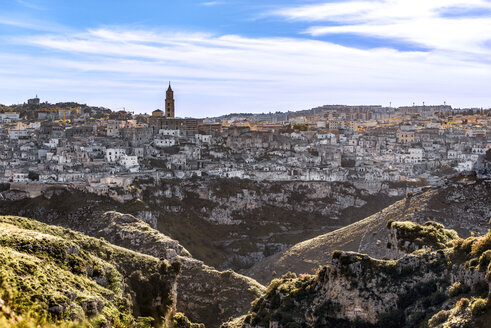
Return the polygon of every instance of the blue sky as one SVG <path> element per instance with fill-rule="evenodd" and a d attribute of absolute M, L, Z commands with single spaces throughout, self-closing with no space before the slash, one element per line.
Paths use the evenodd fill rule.
<path fill-rule="evenodd" d="M 262 112 L 305 109 L 324 104 L 358 104 L 405 105 L 414 103 L 440 104 L 445 101 L 457 107 L 491 107 L 491 0 L 383 0 L 321 1 L 317 0 L 211 1 L 182 0 L 178 1 L 128 1 L 1 0 L 0 5 L 0 104 L 20 103 L 36 94 L 48 102 L 72 101 L 148 113 L 162 106 L 164 89 L 171 79 L 176 93 L 177 116 L 204 117 L 233 112 Z"/>

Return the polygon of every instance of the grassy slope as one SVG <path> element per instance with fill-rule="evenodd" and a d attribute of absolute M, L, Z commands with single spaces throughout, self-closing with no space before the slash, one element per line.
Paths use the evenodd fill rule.
<path fill-rule="evenodd" d="M 153 321 L 158 324 L 168 321 L 175 303 L 174 285 L 180 266 L 109 244 L 103 240 L 88 237 L 70 230 L 46 225 L 33 220 L 18 217 L 2 216 L 0 220 L 0 297 L 3 301 L 1 322 L 5 324 L 6 320 L 19 321 L 18 316 L 32 317 L 32 321 L 59 323 L 63 320 L 80 321 L 87 325 L 99 326 L 105 323 L 121 327 L 143 326 L 143 321 L 137 317 L 153 317 L 146 321 Z"/>
<path fill-rule="evenodd" d="M 147 224 L 131 215 L 127 215 L 115 212 L 109 212 L 102 214 L 84 215 L 85 220 L 64 220 L 57 218 L 55 222 L 83 232 L 88 235 L 100 238 L 105 238 L 110 243 L 161 259 L 177 260 L 183 263 L 182 271 L 177 280 L 177 310 L 185 313 L 192 321 L 205 323 L 209 327 L 215 327 L 228 318 L 244 312 L 248 309 L 250 302 L 260 295 L 264 287 L 252 279 L 235 273 L 218 271 L 188 256 L 189 254 L 177 241 L 173 240 L 153 229 Z"/>

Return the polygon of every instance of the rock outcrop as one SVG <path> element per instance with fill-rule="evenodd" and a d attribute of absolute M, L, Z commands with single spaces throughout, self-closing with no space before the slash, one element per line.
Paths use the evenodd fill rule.
<path fill-rule="evenodd" d="M 224 325 L 225 327 L 414 327 L 427 324 L 442 327 L 444 322 L 459 321 L 459 327 L 486 327 L 481 317 L 485 314 L 491 315 L 491 309 L 487 304 L 490 295 L 491 275 L 491 232 L 481 237 L 470 237 L 464 240 L 451 238 L 444 248 L 431 252 L 432 244 L 426 249 L 422 248 L 397 260 L 378 260 L 361 253 L 340 251 L 334 251 L 329 265 L 320 268 L 315 275 L 302 275 L 298 277 L 290 272 L 281 278 L 273 280 L 262 297 L 253 302 L 248 315 Z M 462 304 L 462 296 L 470 297 L 466 305 Z M 392 224 L 392 229 L 397 229 L 398 222 Z M 424 231 L 424 226 L 417 226 L 418 230 Z M 429 235 L 434 232 L 428 229 Z"/>
<path fill-rule="evenodd" d="M 320 266 L 329 261 L 330 255 L 335 249 L 365 253 L 375 258 L 394 257 L 393 250 L 387 249 L 388 237 L 386 226 L 389 221 L 398 221 L 409 220 L 421 223 L 428 221 L 437 222 L 457 231 L 460 235 L 466 237 L 472 233 L 479 234 L 486 234 L 488 227 L 487 222 L 491 214 L 491 208 L 488 203 L 491 198 L 491 180 L 482 178 L 477 178 L 472 175 L 461 175 L 448 180 L 446 184 L 440 187 L 427 188 L 420 193 L 411 193 L 405 198 L 364 219 L 329 233 L 301 242 L 282 252 L 267 258 L 256 264 L 244 273 L 264 284 L 290 271 L 298 274 L 305 273 L 311 273 Z"/>

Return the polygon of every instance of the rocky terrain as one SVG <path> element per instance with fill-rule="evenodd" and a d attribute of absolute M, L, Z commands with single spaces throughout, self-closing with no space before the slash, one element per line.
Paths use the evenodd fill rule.
<path fill-rule="evenodd" d="M 102 239 L 91 238 L 64 228 L 49 226 L 30 219 L 10 216 L 0 216 L 0 326 L 15 326 L 23 327 L 33 324 L 44 326 L 48 324 L 60 324 L 64 321 L 81 322 L 88 326 L 105 327 L 149 327 L 153 325 L 172 327 L 172 318 L 175 313 L 176 279 L 182 265 L 178 262 L 170 263 L 152 256 L 145 255 L 112 245 Z"/>
<path fill-rule="evenodd" d="M 127 187 L 110 189 L 109 196 L 101 196 L 64 187 L 53 187 L 34 198 L 27 197 L 25 192 L 5 189 L 0 195 L 0 213 L 31 217 L 48 223 L 85 228 L 87 218 L 93 215 L 100 218 L 107 210 L 131 214 L 150 224 L 154 228 L 176 240 L 195 257 L 214 267 L 224 270 L 229 269 L 242 272 L 264 258 L 284 250 L 299 242 L 342 227 L 371 215 L 400 199 L 409 191 L 418 190 L 418 184 L 410 183 L 395 185 L 377 183 L 354 185 L 347 183 L 309 182 L 275 182 L 232 179 L 217 179 L 205 177 L 185 180 L 137 180 Z"/>
<path fill-rule="evenodd" d="M 227 323 L 223 327 L 382 327 L 487 327 L 491 316 L 491 307 L 488 302 L 490 296 L 491 274 L 491 232 L 479 237 L 459 238 L 455 231 L 446 229 L 436 222 L 429 222 L 422 226 L 412 222 L 391 222 L 387 224 L 392 240 L 391 248 L 402 246 L 400 253 L 402 257 L 396 260 L 378 260 L 357 252 L 334 251 L 328 265 L 320 267 L 314 275 L 288 273 L 278 279 L 273 280 L 262 297 L 254 301 L 246 315 Z"/>
<path fill-rule="evenodd" d="M 484 178 L 477 178 L 473 174 L 456 176 L 448 180 L 446 184 L 439 187 L 427 188 L 419 193 L 409 193 L 407 197 L 364 219 L 329 233 L 299 243 L 281 253 L 276 254 L 261 261 L 244 273 L 254 278 L 260 282 L 266 284 L 274 278 L 279 277 L 290 271 L 298 274 L 309 273 L 328 262 L 333 250 L 341 250 L 365 253 L 373 257 L 381 259 L 385 257 L 390 258 L 395 255 L 386 247 L 388 240 L 386 225 L 389 220 L 410 220 L 421 223 L 430 220 L 441 223 L 450 228 L 456 230 L 461 236 L 468 237 L 471 233 L 485 234 L 488 228 L 487 222 L 491 215 L 491 180 Z"/>
<path fill-rule="evenodd" d="M 107 212 L 98 217 L 94 216 L 86 217 L 83 223 L 75 221 L 65 221 L 64 226 L 80 231 L 87 235 L 102 238 L 113 244 L 141 253 L 170 261 L 179 261 L 182 265 L 181 273 L 177 279 L 177 310 L 186 313 L 189 318 L 195 322 L 205 323 L 207 327 L 216 327 L 222 322 L 247 310 L 251 301 L 260 295 L 265 288 L 254 280 L 231 271 L 220 272 L 191 257 L 189 253 L 176 241 L 160 233 L 144 222 L 131 215 L 127 215 L 116 212 Z"/>
<path fill-rule="evenodd" d="M 348 184 L 312 182 L 264 182 L 230 179 L 225 181 L 208 179 L 146 181 L 136 180 L 124 190 L 113 189 L 117 196 L 103 196 L 64 186 L 46 188 L 36 198 L 4 186 L 0 195 L 0 214 L 16 214 L 44 222 L 14 217 L 2 217 L 0 242 L 8 269 L 0 283 L 0 327 L 23 320 L 56 324 L 62 320 L 73 319 L 89 326 L 102 326 L 125 319 L 121 326 L 144 326 L 150 322 L 170 327 L 195 327 L 191 322 L 203 323 L 212 328 L 235 317 L 224 326 L 236 327 L 368 327 L 398 325 L 415 326 L 430 322 L 479 322 L 474 306 L 487 298 L 486 265 L 490 260 L 488 225 L 491 181 L 470 174 L 453 177 L 440 187 L 419 187 L 415 185 L 370 186 L 360 189 Z M 147 270 L 137 278 L 153 286 L 156 270 L 143 259 L 175 271 L 166 309 L 142 309 L 134 303 L 138 293 L 130 283 L 135 271 Z M 103 309 L 93 315 L 79 299 L 62 293 L 73 275 L 81 275 L 71 267 L 73 245 L 83 255 L 82 283 L 98 288 L 84 287 L 91 299 L 105 298 L 93 306 Z M 51 298 L 28 297 L 20 307 L 14 300 L 20 289 L 36 290 L 49 285 Z M 40 272 L 19 270 L 17 264 L 24 260 L 23 252 L 33 252 L 39 259 L 27 258 L 43 266 Z M 111 289 L 107 282 L 119 276 L 123 292 L 112 296 L 102 289 Z M 214 269 L 209 263 L 215 263 L 221 268 L 241 269 L 248 275 Z M 153 305 L 159 305 L 164 296 L 151 294 Z M 33 306 L 39 314 L 31 319 L 26 309 Z M 59 237 L 62 247 L 44 246 Z M 20 276 L 21 283 L 6 278 Z M 101 266 L 94 275 L 93 263 Z M 308 239 L 288 249 L 292 243 Z M 455 295 L 465 295 L 462 303 Z M 267 289 L 261 285 L 273 280 Z M 359 221 L 365 213 L 372 214 Z M 404 192 L 407 198 L 398 200 Z M 307 238 L 330 231 L 312 239 Z"/>

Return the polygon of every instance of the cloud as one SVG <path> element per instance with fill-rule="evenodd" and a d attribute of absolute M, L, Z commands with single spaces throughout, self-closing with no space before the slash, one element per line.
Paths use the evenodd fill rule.
<path fill-rule="evenodd" d="M 223 1 L 207 1 L 209 2 L 204 2 L 200 3 L 200 5 L 205 6 L 213 6 L 222 5 L 226 3 Z"/>
<path fill-rule="evenodd" d="M 43 8 L 31 2 L 30 2 L 23 0 L 16 0 L 16 2 L 24 7 L 31 9 L 39 10 L 43 10 Z"/>
<path fill-rule="evenodd" d="M 310 27 L 304 32 L 316 37 L 333 34 L 355 34 L 370 37 L 397 39 L 413 44 L 418 44 L 433 49 L 478 54 L 489 54 L 491 50 L 489 44 L 491 37 L 491 1 L 483 0 L 382 0 L 378 1 L 370 0 L 358 0 L 354 1 L 338 1 L 313 5 L 307 5 L 276 10 L 271 14 L 283 17 L 289 20 L 309 22 L 314 25 Z"/>
<path fill-rule="evenodd" d="M 0 53 L 0 99 L 21 99 L 20 90 L 40 93 L 51 100 L 79 100 L 113 108 L 124 107 L 147 112 L 159 107 L 166 81 L 172 80 L 175 86 L 180 116 L 209 116 L 230 112 L 254 112 L 308 108 L 328 103 L 369 104 L 410 104 L 414 102 L 441 103 L 445 100 L 451 104 L 463 106 L 489 106 L 491 98 L 487 89 L 491 82 L 491 65 L 438 51 L 401 51 L 386 48 L 361 50 L 317 40 L 294 38 L 248 38 L 236 35 L 215 35 L 203 33 L 179 33 L 106 27 L 75 33 L 52 33 L 32 36 L 15 41 L 24 46 L 32 47 L 37 55 L 6 53 Z"/>
<path fill-rule="evenodd" d="M 51 22 L 41 20 L 26 16 L 21 16 L 17 14 L 13 13 L 3 13 L 0 17 L 0 25 L 4 25 L 17 28 L 28 30 L 43 32 L 57 32 L 70 31 L 67 27 Z"/>

